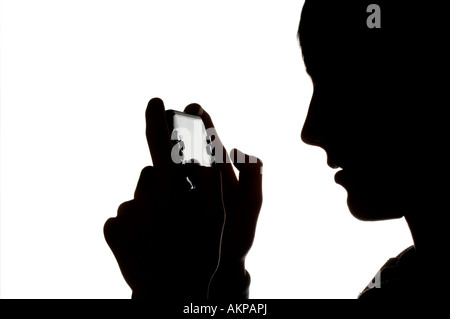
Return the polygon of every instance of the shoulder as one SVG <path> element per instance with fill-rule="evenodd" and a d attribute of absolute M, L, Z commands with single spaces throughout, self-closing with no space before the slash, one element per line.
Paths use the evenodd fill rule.
<path fill-rule="evenodd" d="M 359 295 L 358 299 L 400 299 L 424 296 L 428 282 L 428 267 L 423 267 L 423 262 L 418 259 L 414 246 L 410 246 L 395 257 L 390 259 L 385 263 L 366 287 Z"/>

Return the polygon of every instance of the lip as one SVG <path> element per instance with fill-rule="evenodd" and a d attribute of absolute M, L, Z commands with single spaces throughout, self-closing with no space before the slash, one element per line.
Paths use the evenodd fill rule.
<path fill-rule="evenodd" d="M 344 170 L 342 169 L 338 171 L 335 175 L 334 179 L 337 184 L 343 185 L 343 184 L 345 181 L 345 176 L 346 174 Z"/>
<path fill-rule="evenodd" d="M 330 168 L 334 169 L 338 169 L 336 168 L 342 167 L 336 163 L 332 160 L 331 160 L 329 156 L 327 158 L 327 164 Z"/>
<path fill-rule="evenodd" d="M 334 152 L 329 150 L 326 150 L 327 160 L 327 164 L 330 168 L 335 169 L 339 168 L 343 168 L 343 165 L 341 164 L 344 164 L 338 156 L 335 156 Z"/>

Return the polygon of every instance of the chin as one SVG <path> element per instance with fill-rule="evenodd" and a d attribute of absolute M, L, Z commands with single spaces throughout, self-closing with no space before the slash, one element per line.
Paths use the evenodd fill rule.
<path fill-rule="evenodd" d="M 402 202 L 398 196 L 393 196 L 386 193 L 381 194 L 375 190 L 369 191 L 354 190 L 347 190 L 348 195 L 347 202 L 348 207 L 352 215 L 356 218 L 363 221 L 374 221 L 394 219 L 402 218 L 404 215 L 404 207 L 401 207 L 400 203 Z"/>

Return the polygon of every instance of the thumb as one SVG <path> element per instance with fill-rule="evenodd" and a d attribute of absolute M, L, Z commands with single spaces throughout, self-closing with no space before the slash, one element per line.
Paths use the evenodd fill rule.
<path fill-rule="evenodd" d="M 251 204 L 251 208 L 259 210 L 262 204 L 262 176 L 263 162 L 257 157 L 248 155 L 234 148 L 229 154 L 234 165 L 239 171 L 239 193 L 244 201 Z"/>

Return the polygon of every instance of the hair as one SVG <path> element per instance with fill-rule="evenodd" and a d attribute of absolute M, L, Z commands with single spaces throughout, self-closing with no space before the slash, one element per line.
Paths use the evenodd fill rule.
<path fill-rule="evenodd" d="M 368 6 L 375 1 L 358 0 L 346 1 L 306 0 L 302 12 L 298 34 L 304 57 L 313 69 L 315 61 L 328 64 L 325 66 L 335 68 L 341 65 L 348 69 L 350 64 L 359 70 L 366 70 L 370 68 L 381 72 L 387 68 L 404 72 L 408 72 L 408 65 L 417 58 L 418 53 L 416 28 L 407 26 L 409 15 L 401 1 L 376 1 L 381 10 L 381 28 L 368 28 L 367 19 L 372 12 L 367 12 Z M 310 48 L 314 48 L 314 52 L 310 52 Z"/>
<path fill-rule="evenodd" d="M 441 28 L 438 24 L 440 20 L 439 13 L 440 9 L 424 1 L 386 0 L 349 0 L 343 1 L 305 0 L 301 16 L 298 34 L 303 56 L 308 69 L 314 73 L 314 69 L 327 70 L 327 75 L 351 72 L 356 76 L 364 72 L 364 79 L 374 86 L 382 84 L 386 87 L 395 87 L 403 95 L 402 100 L 412 95 L 416 104 L 421 99 L 425 99 L 423 103 L 431 104 L 429 92 L 433 92 L 434 104 L 442 103 L 436 92 L 438 85 L 443 85 L 442 74 L 445 56 L 441 53 L 447 34 L 447 28 Z M 366 11 L 371 2 L 378 4 L 381 10 L 381 28 L 368 28 L 366 21 L 371 13 Z M 371 78 L 365 76 L 369 71 Z M 418 93 L 425 96 L 418 97 Z M 440 93 L 446 91 L 441 89 Z"/>

